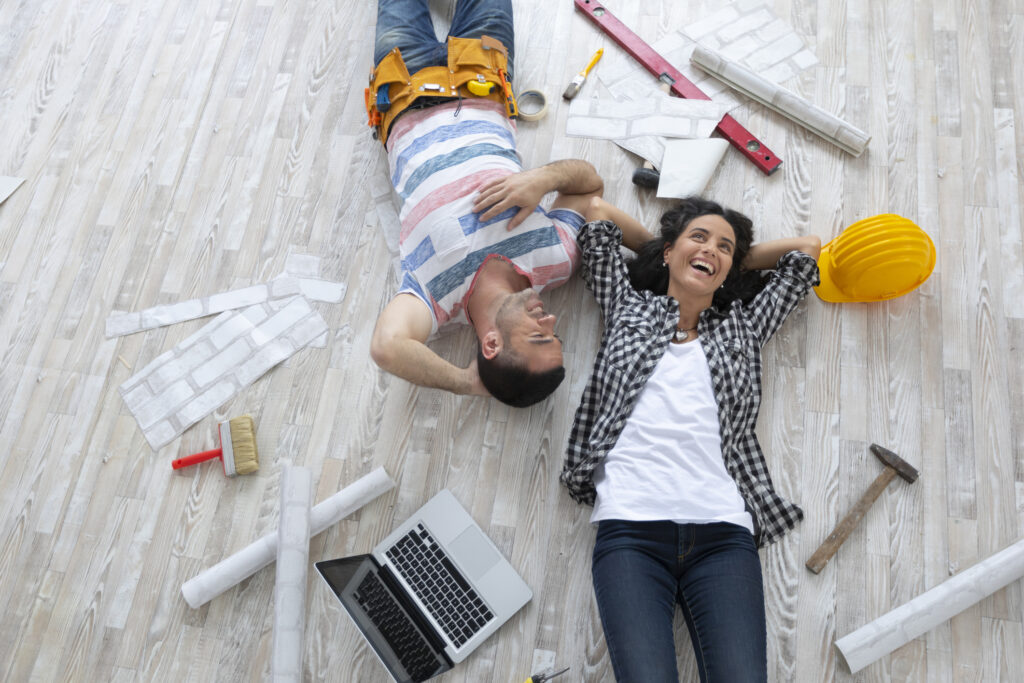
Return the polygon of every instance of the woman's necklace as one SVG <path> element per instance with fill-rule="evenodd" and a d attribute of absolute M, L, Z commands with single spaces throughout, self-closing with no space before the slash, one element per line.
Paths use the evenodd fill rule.
<path fill-rule="evenodd" d="M 690 332 L 696 332 L 697 327 L 686 329 L 681 329 L 677 328 L 673 335 L 673 342 L 677 343 L 681 343 L 685 342 L 689 338 Z"/>

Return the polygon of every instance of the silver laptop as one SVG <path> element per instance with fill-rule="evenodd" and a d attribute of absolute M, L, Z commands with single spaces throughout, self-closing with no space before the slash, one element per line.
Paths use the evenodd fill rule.
<path fill-rule="evenodd" d="M 424 681 L 448 670 L 467 656 L 533 597 L 532 591 L 466 511 L 448 490 L 442 490 L 372 550 L 372 554 L 316 562 L 315 566 L 394 679 L 400 683 Z"/>

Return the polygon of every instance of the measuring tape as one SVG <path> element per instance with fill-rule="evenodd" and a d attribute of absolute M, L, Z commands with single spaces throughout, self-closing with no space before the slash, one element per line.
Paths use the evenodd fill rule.
<path fill-rule="evenodd" d="M 709 97 L 598 2 L 590 0 L 574 0 L 576 8 L 582 12 L 658 79 L 670 84 L 670 90 L 681 98 L 710 100 Z M 727 113 L 714 130 L 727 140 L 765 174 L 770 175 L 782 164 L 782 160 Z"/>

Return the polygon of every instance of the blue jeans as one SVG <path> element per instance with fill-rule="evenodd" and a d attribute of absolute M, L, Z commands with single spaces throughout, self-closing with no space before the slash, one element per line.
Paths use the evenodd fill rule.
<path fill-rule="evenodd" d="M 596 598 L 615 675 L 618 682 L 679 683 L 672 625 L 676 601 L 681 605 L 694 647 L 701 681 L 737 683 L 767 680 L 766 628 L 761 567 L 753 537 L 745 528 L 728 523 L 678 524 L 669 521 L 641 522 L 607 520 L 600 521 L 593 553 L 592 574 Z"/>
<path fill-rule="evenodd" d="M 395 47 L 399 48 L 407 69 L 411 75 L 426 67 L 447 65 L 447 44 L 437 40 L 426 0 L 379 0 L 375 42 L 374 61 L 375 66 Z M 510 80 L 513 72 L 514 33 L 511 0 L 458 0 L 448 36 L 471 38 L 479 38 L 485 34 L 500 41 L 508 50 L 508 73 Z"/>

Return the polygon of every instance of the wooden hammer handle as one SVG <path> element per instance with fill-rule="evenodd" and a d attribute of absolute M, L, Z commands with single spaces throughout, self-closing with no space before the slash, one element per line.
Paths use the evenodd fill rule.
<path fill-rule="evenodd" d="M 831 533 L 807 561 L 806 566 L 811 572 L 818 574 L 837 551 L 874 502 L 897 474 L 896 470 L 891 467 L 885 467 L 847 515 L 839 522 Z"/>

